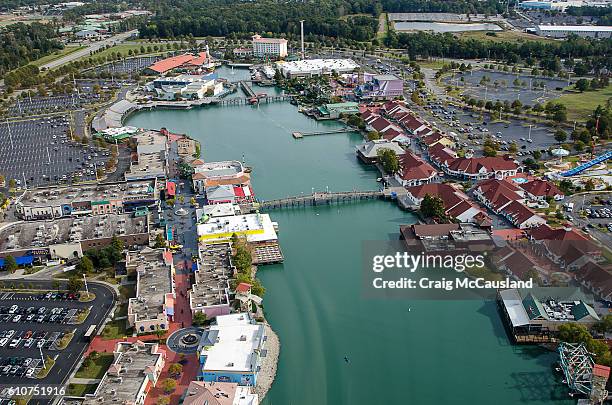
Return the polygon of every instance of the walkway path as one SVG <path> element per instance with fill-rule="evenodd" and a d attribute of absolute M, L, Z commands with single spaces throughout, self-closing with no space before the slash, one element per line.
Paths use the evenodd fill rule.
<path fill-rule="evenodd" d="M 265 324 L 265 332 L 267 339 L 265 348 L 268 354 L 262 360 L 261 369 L 257 381 L 257 386 L 253 389 L 259 396 L 260 401 L 262 400 L 271 387 L 276 375 L 278 359 L 280 351 L 280 342 L 278 337 L 269 324 Z"/>

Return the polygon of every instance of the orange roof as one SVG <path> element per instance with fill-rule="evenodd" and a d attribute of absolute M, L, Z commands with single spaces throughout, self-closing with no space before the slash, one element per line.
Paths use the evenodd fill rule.
<path fill-rule="evenodd" d="M 250 284 L 242 282 L 243 283 L 239 283 L 236 288 L 236 292 L 247 292 L 250 290 L 251 286 Z"/>
<path fill-rule="evenodd" d="M 151 65 L 149 69 L 154 71 L 158 73 L 164 73 L 168 71 L 176 68 L 188 62 L 192 61 L 195 57 L 190 54 L 184 54 L 182 55 L 176 56 L 164 59 L 156 62 Z"/>
<path fill-rule="evenodd" d="M 596 376 L 606 378 L 607 380 L 610 374 L 610 367 L 605 366 L 597 364 L 596 363 L 593 367 L 593 375 Z"/>
<path fill-rule="evenodd" d="M 185 62 L 189 65 L 195 66 L 199 66 L 205 63 L 207 59 L 207 57 L 206 52 L 200 52 L 198 55 L 198 56 L 187 62 Z"/>

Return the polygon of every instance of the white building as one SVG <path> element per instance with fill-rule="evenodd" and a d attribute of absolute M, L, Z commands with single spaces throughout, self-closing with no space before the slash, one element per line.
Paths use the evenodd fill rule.
<path fill-rule="evenodd" d="M 264 325 L 254 323 L 246 313 L 237 313 L 232 315 L 216 316 L 216 324 L 203 332 L 198 350 L 200 364 L 199 381 L 236 383 L 242 386 L 256 386 L 258 373 L 260 369 L 262 349 L 264 349 L 266 338 Z"/>
<path fill-rule="evenodd" d="M 612 34 L 612 26 L 598 26 L 582 25 L 574 26 L 566 25 L 568 26 L 550 25 L 539 25 L 535 27 L 537 35 L 558 38 L 564 38 L 572 34 L 582 37 L 603 38 L 609 38 Z"/>
<path fill-rule="evenodd" d="M 275 224 L 270 218 L 268 214 L 258 214 L 237 215 L 233 216 L 213 217 L 204 222 L 197 225 L 197 233 L 200 241 L 208 243 L 216 243 L 230 240 L 233 235 L 245 236 L 249 243 L 274 242 L 278 240 L 275 228 Z"/>
<path fill-rule="evenodd" d="M 300 77 L 315 76 L 334 73 L 340 74 L 352 72 L 359 68 L 359 65 L 351 59 L 312 59 L 310 60 L 303 60 L 287 62 L 277 62 L 276 66 L 280 71 L 284 77 Z"/>
<path fill-rule="evenodd" d="M 155 92 L 158 99 L 167 100 L 174 100 L 177 98 L 189 99 L 190 100 L 201 99 L 207 96 L 216 96 L 224 91 L 223 83 L 214 79 L 212 75 L 198 75 L 182 74 L 172 78 L 164 77 L 156 78 L 153 82 L 146 84 L 149 91 Z"/>
<path fill-rule="evenodd" d="M 259 35 L 254 35 L 252 38 L 253 56 L 262 58 L 268 56 L 280 58 L 286 57 L 288 53 L 287 50 L 287 39 L 269 38 L 264 38 Z"/>

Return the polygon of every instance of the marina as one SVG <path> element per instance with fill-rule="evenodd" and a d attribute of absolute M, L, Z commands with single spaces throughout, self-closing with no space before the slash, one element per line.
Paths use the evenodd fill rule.
<path fill-rule="evenodd" d="M 284 263 L 267 266 L 257 274 L 266 288 L 266 318 L 278 334 L 282 345 L 276 380 L 262 404 L 291 403 L 295 405 L 334 404 L 404 403 L 407 392 L 412 398 L 422 398 L 424 403 L 448 403 L 459 404 L 488 403 L 493 397 L 499 405 L 533 404 L 572 404 L 566 390 L 549 370 L 557 358 L 556 354 L 536 347 L 513 346 L 495 302 L 476 300 L 454 301 L 434 301 L 421 298 L 408 301 L 362 299 L 361 274 L 362 270 L 361 249 L 364 240 L 398 240 L 397 224 L 416 223 L 416 216 L 377 196 L 357 203 L 310 205 L 273 211 L 274 220 L 280 224 Z M 297 144 L 287 133 L 338 130 L 344 126 L 334 121 L 315 121 L 301 114 L 290 103 L 270 103 L 255 108 L 210 106 L 204 109 L 178 110 L 154 110 L 135 113 L 126 120 L 128 125 L 168 128 L 174 132 L 191 134 L 202 143 L 204 154 L 210 160 L 233 159 L 241 155 L 254 172 L 253 183 L 260 201 L 268 201 L 317 193 L 327 190 L 371 190 L 377 187 L 378 169 L 360 164 L 353 151 L 362 141 L 361 134 L 351 133 L 334 136 L 315 136 L 307 142 Z M 454 377 L 445 382 L 445 390 L 440 390 L 432 377 L 442 369 Z M 357 383 L 368 380 L 377 390 L 357 390 Z M 437 360 L 432 360 L 432 352 L 438 352 Z M 377 350 L 363 350 L 375 344 Z M 469 362 L 471 373 L 464 372 Z M 237 108 L 242 119 L 236 120 Z"/>

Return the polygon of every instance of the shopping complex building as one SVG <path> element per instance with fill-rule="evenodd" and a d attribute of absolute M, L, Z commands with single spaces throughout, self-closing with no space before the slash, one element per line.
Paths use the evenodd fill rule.
<path fill-rule="evenodd" d="M 166 352 L 156 343 L 145 343 L 140 340 L 133 343 L 125 342 L 118 342 L 113 353 L 115 359 L 102 378 L 93 394 L 86 394 L 82 405 L 95 405 L 112 403 L 136 405 L 143 405 L 149 392 L 157 383 L 166 360 Z"/>
<path fill-rule="evenodd" d="M 157 188 L 157 183 L 155 179 L 151 180 L 65 187 L 51 187 L 26 191 L 21 199 L 15 203 L 15 211 L 18 218 L 24 220 L 54 219 L 73 216 L 98 215 L 128 213 L 140 211 L 147 211 L 151 207 L 155 207 L 158 203 L 159 194 Z"/>
<path fill-rule="evenodd" d="M 136 285 L 136 296 L 128 300 L 128 323 L 138 333 L 151 332 L 157 330 L 167 330 L 174 315 L 175 293 L 174 277 L 175 273 L 171 253 L 162 249 L 154 249 L 147 247 L 137 252 L 127 252 L 126 261 L 127 274 L 136 273 L 137 278 Z"/>
<path fill-rule="evenodd" d="M 267 339 L 264 325 L 255 323 L 247 313 L 237 313 L 229 315 L 216 317 L 216 324 L 203 332 L 198 349 L 200 368 L 197 380 L 211 382 L 230 382 L 245 386 L 256 386 L 261 363 L 261 357 L 265 355 L 264 345 Z"/>

